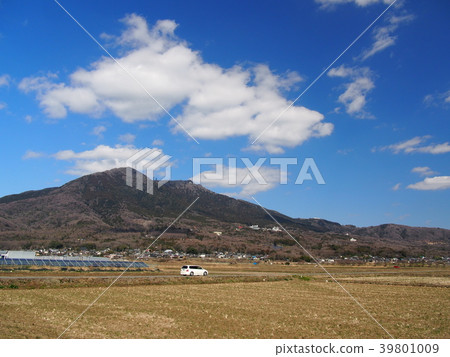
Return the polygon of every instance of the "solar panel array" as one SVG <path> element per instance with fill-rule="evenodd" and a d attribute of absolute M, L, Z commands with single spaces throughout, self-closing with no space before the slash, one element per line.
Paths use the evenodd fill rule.
<path fill-rule="evenodd" d="M 97 260 L 86 260 L 44 259 L 6 258 L 2 258 L 4 259 L 0 259 L 0 265 L 9 265 L 48 266 L 71 267 L 118 267 L 129 268 L 127 267 L 136 268 L 146 268 L 149 266 L 143 262 L 115 261 Z"/>

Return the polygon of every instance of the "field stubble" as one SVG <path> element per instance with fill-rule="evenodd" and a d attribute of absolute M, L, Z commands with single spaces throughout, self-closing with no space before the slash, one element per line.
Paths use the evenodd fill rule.
<path fill-rule="evenodd" d="M 271 280 L 247 281 L 231 280 L 213 283 L 198 283 L 202 278 L 194 279 L 197 283 L 114 286 L 81 318 L 66 333 L 63 338 L 385 338 L 389 336 L 338 286 L 322 275 L 308 281 L 292 277 L 275 281 Z M 352 295 L 396 338 L 450 338 L 449 319 L 450 304 L 448 284 L 449 278 L 446 269 L 427 272 L 423 268 L 391 276 L 361 275 L 338 278 Z M 2 318 L 0 329 L 0 338 L 56 338 L 105 288 L 96 286 L 79 288 L 75 287 L 32 289 L 0 289 Z M 368 269 L 353 268 L 363 273 Z"/>

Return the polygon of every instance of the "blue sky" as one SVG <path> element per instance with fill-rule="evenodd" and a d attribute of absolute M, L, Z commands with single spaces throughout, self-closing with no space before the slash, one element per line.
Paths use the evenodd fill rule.
<path fill-rule="evenodd" d="M 237 185 L 230 185 L 227 180 L 207 180 L 204 174 L 200 177 L 203 184 L 215 191 L 252 201 L 252 195 L 263 205 L 294 217 L 319 217 L 345 224 L 364 226 L 389 223 L 450 228 L 449 211 L 450 196 L 449 135 L 450 86 L 448 1 L 397 1 L 343 54 L 345 50 L 392 2 L 384 0 L 226 1 L 123 1 L 58 1 L 119 63 L 114 62 L 55 1 L 0 1 L 0 147 L 3 163 L 0 178 L 0 196 L 61 185 L 81 175 L 124 165 L 125 159 L 141 148 L 155 148 L 172 157 L 172 179 L 190 179 L 193 175 L 193 158 L 222 158 L 224 172 L 229 173 L 229 158 L 237 158 Z M 313 158 L 325 181 L 322 186 L 314 179 L 294 184 L 305 158 Z M 248 172 L 242 158 L 254 163 L 260 158 L 266 158 L 260 171 L 267 184 L 261 185 L 250 175 L 248 184 L 240 184 Z M 271 158 L 295 158 L 299 164 L 288 166 L 287 184 L 279 184 L 279 166 L 269 164 Z M 211 171 L 214 167 L 205 165 L 203 171 Z"/>

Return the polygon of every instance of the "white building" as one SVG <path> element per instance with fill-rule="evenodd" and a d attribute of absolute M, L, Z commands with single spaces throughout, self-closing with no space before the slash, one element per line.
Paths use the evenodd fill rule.
<path fill-rule="evenodd" d="M 33 251 L 17 251 L 11 250 L 9 251 L 2 251 L 2 257 L 12 259 L 35 259 L 36 257 L 36 253 Z"/>

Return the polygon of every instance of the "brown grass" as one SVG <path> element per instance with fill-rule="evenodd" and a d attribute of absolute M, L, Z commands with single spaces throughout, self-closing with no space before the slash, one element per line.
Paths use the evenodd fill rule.
<path fill-rule="evenodd" d="M 165 283 L 148 285 L 114 286 L 81 318 L 65 333 L 64 338 L 384 338 L 389 336 L 352 301 L 335 283 L 327 282 L 323 276 L 307 281 L 295 278 L 279 277 L 275 278 L 245 277 L 241 280 L 232 278 L 203 278 L 197 279 L 184 279 L 182 284 Z M 450 302 L 448 284 L 449 279 L 446 270 L 425 273 L 417 269 L 404 276 L 400 273 L 395 276 L 362 276 L 341 278 L 343 285 L 395 338 L 450 338 L 449 320 Z M 22 289 L 18 289 L 0 289 L 0 308 L 2 312 L 2 321 L 0 325 L 0 338 L 56 338 L 106 287 Z M 430 283 L 434 286 L 415 286 L 416 283 Z"/>

